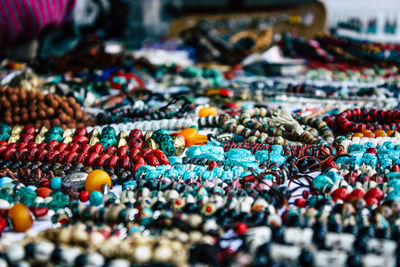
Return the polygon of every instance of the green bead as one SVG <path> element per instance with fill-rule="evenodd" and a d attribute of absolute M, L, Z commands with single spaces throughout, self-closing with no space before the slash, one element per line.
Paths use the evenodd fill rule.
<path fill-rule="evenodd" d="M 90 204 L 94 206 L 98 206 L 102 204 L 103 194 L 101 192 L 97 191 L 93 191 L 90 195 L 89 200 Z"/>
<path fill-rule="evenodd" d="M 50 188 L 53 190 L 60 190 L 62 186 L 62 181 L 60 177 L 55 177 L 50 180 Z"/>
<path fill-rule="evenodd" d="M 63 129 L 59 126 L 54 126 L 49 129 L 49 133 L 52 133 L 62 135 L 63 133 Z"/>
<path fill-rule="evenodd" d="M 116 131 L 113 127 L 109 126 L 107 126 L 103 128 L 101 133 L 101 137 L 106 136 L 116 136 Z"/>
<path fill-rule="evenodd" d="M 5 133 L 10 134 L 12 130 L 10 126 L 6 124 L 0 124 L 0 134 L 4 134 Z"/>

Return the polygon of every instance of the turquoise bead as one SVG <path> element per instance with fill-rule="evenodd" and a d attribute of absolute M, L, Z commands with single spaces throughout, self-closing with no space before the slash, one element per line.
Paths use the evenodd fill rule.
<path fill-rule="evenodd" d="M 97 191 L 93 191 L 90 195 L 89 200 L 90 204 L 94 206 L 98 206 L 102 204 L 103 194 L 101 192 Z"/>
<path fill-rule="evenodd" d="M 60 190 L 62 186 L 62 179 L 59 177 L 55 177 L 50 180 L 50 188 L 53 190 Z"/>
<path fill-rule="evenodd" d="M 11 183 L 13 182 L 12 178 L 11 178 L 7 176 L 6 176 L 0 179 L 0 186 L 4 185 L 5 184 Z"/>

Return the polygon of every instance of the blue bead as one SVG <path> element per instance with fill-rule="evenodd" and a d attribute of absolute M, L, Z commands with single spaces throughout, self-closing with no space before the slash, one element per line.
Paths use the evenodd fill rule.
<path fill-rule="evenodd" d="M 12 178 L 11 178 L 7 176 L 6 176 L 0 179 L 0 186 L 4 185 L 5 184 L 11 183 L 13 182 Z"/>
<path fill-rule="evenodd" d="M 103 194 L 101 192 L 97 191 L 93 191 L 90 195 L 89 200 L 90 204 L 94 206 L 98 206 L 102 204 Z"/>
<path fill-rule="evenodd" d="M 62 179 L 59 177 L 55 177 L 50 180 L 50 188 L 53 190 L 60 190 L 62 186 Z"/>
<path fill-rule="evenodd" d="M 28 185 L 30 186 L 26 186 L 26 188 L 31 190 L 35 192 L 37 188 L 37 187 L 33 185 Z"/>

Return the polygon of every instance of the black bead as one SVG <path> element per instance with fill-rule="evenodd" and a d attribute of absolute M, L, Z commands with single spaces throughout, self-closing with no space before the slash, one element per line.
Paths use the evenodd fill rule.
<path fill-rule="evenodd" d="M 34 255 L 35 248 L 35 244 L 34 243 L 30 243 L 26 245 L 25 248 L 25 253 L 27 258 L 33 257 Z"/>
<path fill-rule="evenodd" d="M 85 254 L 80 254 L 75 260 L 75 267 L 82 267 L 86 266 L 87 260 L 87 255 Z"/>
<path fill-rule="evenodd" d="M 310 251 L 304 250 L 300 253 L 299 260 L 300 266 L 305 267 L 312 267 L 313 265 L 313 255 Z"/>
<path fill-rule="evenodd" d="M 361 267 L 362 265 L 361 256 L 358 254 L 354 254 L 356 255 L 352 255 L 348 257 L 346 263 L 347 263 L 347 267 Z"/>
<path fill-rule="evenodd" d="M 53 251 L 51 257 L 51 261 L 55 263 L 60 263 L 60 262 L 62 258 L 62 249 L 58 247 L 56 247 Z"/>
<path fill-rule="evenodd" d="M 367 235 L 360 235 L 362 236 L 358 236 L 354 242 L 354 245 L 353 245 L 356 251 L 358 251 L 362 253 L 367 253 L 368 251 L 367 245 L 369 238 L 369 236 Z"/>
<path fill-rule="evenodd" d="M 272 233 L 272 240 L 277 243 L 284 243 L 284 231 L 282 227 L 273 227 L 272 229 L 271 227 Z"/>

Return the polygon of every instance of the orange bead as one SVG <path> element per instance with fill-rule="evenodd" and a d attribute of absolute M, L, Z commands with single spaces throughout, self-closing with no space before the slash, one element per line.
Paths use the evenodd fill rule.
<path fill-rule="evenodd" d="M 185 137 L 185 140 L 186 146 L 199 145 L 201 145 L 207 142 L 208 141 L 208 137 L 205 135 L 199 135 L 197 129 L 193 128 L 187 128 L 178 132 L 178 133 Z"/>
<path fill-rule="evenodd" d="M 387 130 L 387 134 L 386 132 L 387 136 L 391 137 L 389 136 L 392 136 L 393 133 L 395 133 L 395 130 L 389 130 L 388 132 Z"/>
<path fill-rule="evenodd" d="M 32 227 L 33 223 L 33 219 L 31 214 L 30 211 L 26 205 L 18 203 L 19 204 L 15 204 L 8 212 L 8 215 L 12 223 L 13 228 L 15 232 L 25 232 Z"/>
<path fill-rule="evenodd" d="M 218 112 L 217 108 L 209 107 L 204 107 L 199 110 L 199 115 L 200 117 L 215 116 L 219 113 Z"/>
<path fill-rule="evenodd" d="M 383 130 L 376 130 L 374 133 L 376 137 L 387 137 L 387 133 Z"/>
<path fill-rule="evenodd" d="M 89 192 L 90 193 L 94 191 L 98 191 L 102 192 L 103 191 L 103 187 L 106 183 L 107 184 L 111 187 L 112 187 L 112 182 L 111 178 L 107 172 L 97 169 L 99 170 L 94 170 L 90 172 L 85 181 L 85 190 Z"/>
<path fill-rule="evenodd" d="M 359 132 L 355 133 L 352 135 L 352 138 L 357 137 L 361 138 L 365 136 L 361 133 Z"/>
<path fill-rule="evenodd" d="M 375 138 L 375 134 L 371 132 L 372 133 L 364 133 L 364 137 L 371 138 Z"/>
<path fill-rule="evenodd" d="M 40 187 L 38 188 L 37 188 L 35 192 L 36 192 L 37 196 L 39 196 L 43 198 L 49 197 L 52 191 L 50 188 L 46 187 Z"/>
<path fill-rule="evenodd" d="M 361 133 L 365 135 L 367 134 L 371 134 L 372 132 L 372 131 L 368 129 L 364 129 L 364 131 L 363 129 Z"/>

